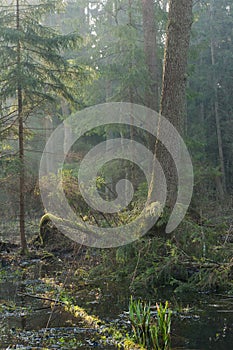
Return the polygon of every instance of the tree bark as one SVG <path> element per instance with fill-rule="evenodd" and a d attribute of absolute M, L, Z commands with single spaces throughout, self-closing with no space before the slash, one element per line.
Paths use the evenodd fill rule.
<path fill-rule="evenodd" d="M 213 81 L 214 95 L 214 110 L 216 127 L 217 137 L 218 149 L 219 159 L 221 174 L 221 179 L 217 186 L 221 201 L 225 199 L 224 198 L 226 191 L 226 181 L 225 168 L 224 161 L 223 146 L 221 129 L 219 111 L 218 95 L 217 86 L 217 82 L 215 68 L 215 53 L 214 34 L 212 26 L 214 21 L 213 16 L 213 4 L 211 1 L 210 6 L 210 13 L 211 35 L 210 43 L 211 53 L 211 60 L 213 76 L 212 77 Z"/>
<path fill-rule="evenodd" d="M 154 2 L 153 0 L 142 0 L 143 27 L 144 37 L 144 42 L 145 62 L 148 70 L 150 82 L 146 90 L 145 99 L 145 105 L 153 110 L 158 111 L 158 86 L 157 65 L 158 67 L 157 60 L 156 33 L 155 13 Z"/>
<path fill-rule="evenodd" d="M 162 115 L 168 119 L 177 129 L 182 135 L 184 130 L 184 124 L 186 109 L 186 89 L 187 75 L 186 71 L 187 67 L 188 53 L 192 20 L 192 6 L 193 0 L 170 0 L 169 5 L 169 11 L 167 33 L 164 58 L 163 77 L 160 111 Z"/>
<path fill-rule="evenodd" d="M 27 243 L 25 233 L 25 200 L 24 196 L 25 192 L 25 176 L 24 153 L 24 138 L 23 115 L 23 108 L 22 89 L 20 80 L 21 78 L 21 50 L 20 41 L 18 38 L 17 51 L 17 71 L 18 75 L 17 92 L 18 116 L 18 121 L 19 155 L 19 212 L 20 228 L 21 250 L 22 254 L 27 254 Z M 20 30 L 20 17 L 19 0 L 16 0 L 16 27 L 19 32 Z"/>
<path fill-rule="evenodd" d="M 163 72 L 162 91 L 161 95 L 160 114 L 172 123 L 173 125 L 181 135 L 184 133 L 186 109 L 186 98 L 187 66 L 192 20 L 192 8 L 193 0 L 169 0 L 169 9 L 167 33 L 165 48 Z M 159 145 L 157 152 L 158 152 L 158 157 L 163 166 L 167 182 L 167 207 L 173 207 L 176 199 L 177 185 L 177 178 L 176 169 L 173 161 L 167 151 Z"/>

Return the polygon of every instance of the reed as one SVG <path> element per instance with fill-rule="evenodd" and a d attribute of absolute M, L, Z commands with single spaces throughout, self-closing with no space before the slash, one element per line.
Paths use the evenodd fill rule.
<path fill-rule="evenodd" d="M 152 317 L 151 307 L 150 303 L 140 300 L 133 300 L 131 295 L 129 306 L 129 316 L 132 327 L 133 332 L 133 336 L 136 342 L 142 346 L 147 349 L 160 350 L 169 350 L 171 345 L 171 319 L 172 311 L 169 309 L 167 300 L 164 306 L 160 303 L 161 304 L 156 304 L 156 312 L 157 316 L 156 319 Z"/>

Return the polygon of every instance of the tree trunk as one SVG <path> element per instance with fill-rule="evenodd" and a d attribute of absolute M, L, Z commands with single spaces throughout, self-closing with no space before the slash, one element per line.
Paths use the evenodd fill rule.
<path fill-rule="evenodd" d="M 161 99 L 160 112 L 165 117 L 174 125 L 181 134 L 183 134 L 186 109 L 186 87 L 187 75 L 186 71 L 187 67 L 188 52 L 190 39 L 190 34 L 192 22 L 192 0 L 170 0 L 169 5 L 169 11 L 167 33 L 163 72 L 163 78 Z"/>
<path fill-rule="evenodd" d="M 170 0 L 169 5 L 169 10 L 167 32 L 164 57 L 163 76 L 160 111 L 162 116 L 169 120 L 181 135 L 184 133 L 185 118 L 186 112 L 186 90 L 187 72 L 186 74 L 192 19 L 192 0 Z M 156 151 L 157 151 L 159 160 L 163 167 L 167 182 L 167 206 L 171 208 L 175 205 L 177 190 L 177 175 L 174 163 L 170 155 L 159 143 Z"/>
<path fill-rule="evenodd" d="M 157 65 L 157 59 L 156 36 L 155 11 L 154 4 L 154 0 L 142 0 L 143 27 L 144 37 L 144 44 L 145 60 L 149 75 L 150 82 L 146 90 L 145 101 L 145 105 L 153 110 L 158 111 L 158 88 Z"/>
<path fill-rule="evenodd" d="M 45 143 L 48 141 L 53 131 L 53 123 L 52 118 L 48 113 L 43 119 L 43 127 L 45 131 Z M 52 171 L 53 168 L 54 170 L 54 160 L 56 156 L 55 154 L 53 155 L 51 154 L 50 156 L 46 158 L 46 171 L 47 173 Z M 54 144 L 54 149 L 56 149 L 56 147 Z"/>
<path fill-rule="evenodd" d="M 211 1 L 210 6 L 210 12 L 211 34 L 211 38 L 210 42 L 211 50 L 211 60 L 213 76 L 212 75 L 213 80 L 214 94 L 214 110 L 216 127 L 217 137 L 218 147 L 219 159 L 221 174 L 221 181 L 220 181 L 218 186 L 217 187 L 219 190 L 220 199 L 224 201 L 224 196 L 226 192 L 226 179 L 224 161 L 223 147 L 222 138 L 221 128 L 220 124 L 219 107 L 218 99 L 217 82 L 215 68 L 215 50 L 214 39 L 214 34 L 212 26 L 213 22 L 213 4 Z M 222 187 L 221 189 L 219 188 Z"/>
<path fill-rule="evenodd" d="M 25 177 L 24 154 L 24 138 L 23 115 L 23 108 L 22 93 L 22 89 L 20 80 L 21 76 L 21 51 L 20 40 L 18 40 L 17 49 L 17 70 L 18 74 L 17 93 L 18 115 L 19 151 L 19 167 L 20 165 L 19 172 L 19 210 L 20 228 L 21 250 L 22 254 L 27 254 L 27 245 L 25 233 L 25 201 L 24 197 L 25 191 Z M 17 0 L 16 5 L 16 27 L 19 32 L 20 29 L 20 19 L 19 0 Z"/>

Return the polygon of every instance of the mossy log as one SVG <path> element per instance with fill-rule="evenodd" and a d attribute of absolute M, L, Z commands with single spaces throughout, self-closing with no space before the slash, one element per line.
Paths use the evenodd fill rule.
<path fill-rule="evenodd" d="M 62 219 L 58 218 L 51 214 L 47 213 L 43 215 L 40 221 L 39 226 L 39 235 L 36 240 L 37 245 L 41 246 L 42 247 L 46 247 L 46 251 L 47 250 L 54 252 L 67 252 L 73 250 L 78 244 L 72 240 L 58 229 L 55 224 L 56 222 L 61 221 L 62 223 Z"/>
<path fill-rule="evenodd" d="M 55 248 L 50 251 L 59 250 L 70 250 L 70 246 L 78 245 L 79 246 L 86 243 L 90 243 L 90 238 L 94 242 L 100 240 L 100 236 L 95 230 L 95 228 L 92 229 L 90 225 L 88 225 L 80 220 L 74 222 L 64 219 L 58 217 L 50 213 L 46 213 L 41 219 L 39 225 L 39 236 L 37 240 L 37 245 L 48 248 L 46 247 L 50 246 Z"/>

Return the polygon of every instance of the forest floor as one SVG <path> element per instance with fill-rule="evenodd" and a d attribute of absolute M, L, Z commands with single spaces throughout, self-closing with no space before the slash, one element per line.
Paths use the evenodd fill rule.
<path fill-rule="evenodd" d="M 117 248 L 107 249 L 88 248 L 71 241 L 48 222 L 43 232 L 43 238 L 38 235 L 38 227 L 33 229 L 36 234 L 29 240 L 29 253 L 25 256 L 20 255 L 20 244 L 7 240 L 0 242 L 0 279 L 1 283 L 0 310 L 1 348 L 13 348 L 17 344 L 29 349 L 29 344 L 35 348 L 54 349 L 90 349 L 90 346 L 97 346 L 101 349 L 113 349 L 124 342 L 133 348 L 131 340 L 127 335 L 131 333 L 127 311 L 130 297 L 163 302 L 168 299 L 175 315 L 181 315 L 175 320 L 173 328 L 182 329 L 180 323 L 183 319 L 192 320 L 192 330 L 197 326 L 196 317 L 200 310 L 198 299 L 203 294 L 205 301 L 210 299 L 208 309 L 220 304 L 222 309 L 217 311 L 223 316 L 216 323 L 216 330 L 219 324 L 225 324 L 225 314 L 231 311 L 231 302 L 233 294 L 233 255 L 232 208 L 226 208 L 218 213 L 210 207 L 208 217 L 201 214 L 197 220 L 187 217 L 169 240 L 157 235 L 156 229 L 141 239 L 129 245 Z M 190 307 L 182 303 L 193 293 L 194 306 Z M 182 344 L 188 340 L 174 336 L 173 341 L 176 346 Z M 225 331 L 218 339 L 226 340 Z M 232 321 L 229 317 L 229 330 Z M 213 321 L 208 332 L 213 328 Z M 233 342 L 229 335 L 228 342 Z M 215 299 L 220 300 L 216 305 Z M 188 336 L 192 337 L 193 331 Z"/>

